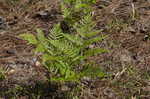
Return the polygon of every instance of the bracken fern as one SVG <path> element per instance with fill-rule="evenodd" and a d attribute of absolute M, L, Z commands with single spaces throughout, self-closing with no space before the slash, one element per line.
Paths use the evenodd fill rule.
<path fill-rule="evenodd" d="M 87 47 L 92 44 L 98 42 L 104 39 L 104 36 L 99 35 L 100 31 L 95 29 L 94 29 L 96 24 L 92 19 L 92 10 L 88 10 L 86 9 L 91 9 L 91 5 L 96 1 L 94 0 L 64 0 L 61 5 L 62 7 L 62 11 L 64 20 L 74 29 L 73 33 L 64 33 L 61 28 L 60 23 L 54 25 L 53 29 L 51 29 L 49 34 L 48 37 L 45 37 L 43 32 L 41 29 L 37 29 L 37 35 L 35 36 L 32 34 L 22 34 L 20 35 L 23 39 L 28 41 L 30 45 L 31 44 L 35 45 L 36 47 L 35 51 L 38 52 L 42 53 L 42 63 L 48 70 L 51 74 L 51 80 L 60 81 L 79 81 L 82 77 L 86 76 L 93 77 L 100 76 L 104 76 L 104 73 L 99 69 L 101 68 L 96 68 L 90 65 L 86 60 L 88 57 L 96 55 L 103 52 L 106 52 L 106 50 L 99 48 L 95 48 L 91 49 Z M 79 17 L 73 16 L 78 13 L 82 13 L 80 17 L 80 14 Z M 74 5 L 70 8 L 68 8 L 68 6 L 72 6 L 70 5 Z M 80 68 L 82 69 L 77 69 Z"/>

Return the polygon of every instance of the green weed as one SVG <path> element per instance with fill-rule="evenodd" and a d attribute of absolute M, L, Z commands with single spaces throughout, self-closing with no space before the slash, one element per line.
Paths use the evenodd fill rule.
<path fill-rule="evenodd" d="M 100 31 L 94 28 L 96 24 L 93 20 L 92 17 L 93 17 L 92 13 L 91 6 L 95 1 L 96 0 L 88 0 L 84 1 L 80 0 L 64 0 L 61 5 L 64 20 L 70 27 L 74 31 L 70 31 L 70 33 L 67 33 L 62 30 L 61 25 L 60 23 L 54 25 L 53 29 L 51 29 L 49 35 L 48 34 L 47 38 L 41 29 L 37 29 L 37 34 L 36 36 L 32 34 L 23 34 L 19 36 L 28 41 L 29 44 L 32 44 L 36 46 L 35 52 L 38 53 L 42 53 L 41 59 L 43 64 L 47 69 L 50 73 L 51 75 L 50 79 L 54 81 L 76 81 L 78 82 L 81 78 L 85 76 L 92 77 L 102 77 L 105 75 L 100 68 L 97 68 L 87 61 L 88 57 L 90 57 L 107 51 L 107 50 L 100 48 L 95 48 L 91 49 L 87 47 L 92 44 L 101 41 L 106 37 L 100 34 L 99 35 Z M 67 7 L 70 6 L 72 7 Z"/>

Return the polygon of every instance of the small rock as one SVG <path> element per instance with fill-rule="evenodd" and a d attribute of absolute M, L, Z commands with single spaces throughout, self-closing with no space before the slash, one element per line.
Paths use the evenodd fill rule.
<path fill-rule="evenodd" d="M 11 75 L 15 73 L 15 71 L 16 70 L 12 69 L 7 73 L 7 75 Z"/>
<path fill-rule="evenodd" d="M 44 10 L 44 11 L 37 12 L 33 17 L 33 18 L 37 18 L 44 21 L 48 21 L 49 17 L 50 19 L 50 14 L 48 10 Z"/>
<path fill-rule="evenodd" d="M 38 61 L 36 61 L 35 65 L 38 66 L 40 66 L 42 64 Z"/>
<path fill-rule="evenodd" d="M 92 80 L 88 77 L 83 77 L 83 80 L 87 81 L 91 81 Z"/>
<path fill-rule="evenodd" d="M 42 11 L 38 13 L 40 15 L 38 16 L 42 16 L 40 17 L 44 19 L 47 18 L 48 18 L 49 14 L 50 13 L 46 10 L 47 11 Z"/>
<path fill-rule="evenodd" d="M 16 50 L 12 49 L 10 49 L 5 52 L 8 54 L 16 54 Z"/>
<path fill-rule="evenodd" d="M 93 44 L 88 46 L 90 47 L 88 48 L 94 48 L 96 46 Z"/>
<path fill-rule="evenodd" d="M 146 41 L 150 38 L 150 36 L 149 35 L 145 35 L 143 40 Z"/>
<path fill-rule="evenodd" d="M 61 85 L 61 90 L 64 91 L 69 91 L 70 89 L 68 86 L 64 85 L 62 87 Z"/>

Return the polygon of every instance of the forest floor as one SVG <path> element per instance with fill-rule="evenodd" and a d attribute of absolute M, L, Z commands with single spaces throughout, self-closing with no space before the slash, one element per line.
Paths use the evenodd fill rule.
<path fill-rule="evenodd" d="M 98 0 L 94 7 L 95 11 L 94 12 L 95 16 L 94 18 L 97 23 L 97 28 L 103 31 L 101 32 L 109 36 L 104 41 L 95 45 L 109 50 L 109 52 L 90 58 L 96 62 L 108 75 L 110 74 L 112 75 L 100 80 L 93 80 L 85 84 L 85 86 L 79 94 L 80 99 L 150 99 L 150 0 Z M 33 46 L 27 44 L 27 42 L 19 38 L 18 35 L 24 33 L 31 33 L 36 34 L 35 30 L 39 28 L 43 29 L 46 34 L 54 25 L 62 20 L 59 4 L 59 0 L 4 0 L 0 0 L 0 68 L 0 72 L 4 70 L 5 79 L 0 80 L 0 99 L 12 99 L 10 98 L 20 99 L 69 99 L 66 97 L 66 93 L 70 92 L 71 87 L 67 85 L 63 86 L 64 88 L 55 84 L 51 84 L 47 83 L 46 73 L 42 66 L 37 66 L 38 55 L 33 55 L 32 50 Z M 42 17 L 46 12 L 46 16 Z"/>

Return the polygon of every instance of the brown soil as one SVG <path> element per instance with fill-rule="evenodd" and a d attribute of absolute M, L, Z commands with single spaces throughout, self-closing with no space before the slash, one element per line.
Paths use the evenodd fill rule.
<path fill-rule="evenodd" d="M 95 19 L 97 23 L 97 28 L 102 30 L 102 33 L 109 36 L 102 42 L 96 44 L 96 46 L 106 48 L 104 49 L 109 49 L 109 53 L 105 53 L 90 59 L 96 60 L 97 64 L 103 68 L 106 72 L 111 75 L 102 80 L 97 80 L 91 81 L 88 85 L 83 88 L 79 96 L 84 99 L 129 99 L 127 98 L 136 99 L 150 99 L 150 0 L 97 0 L 95 7 Z M 18 35 L 22 33 L 31 33 L 36 34 L 36 28 L 42 28 L 47 34 L 49 29 L 51 29 L 53 25 L 61 20 L 61 15 L 59 5 L 59 0 L 22 0 L 18 2 L 13 2 L 10 0 L 0 0 L 0 15 L 5 21 L 3 25 L 0 25 L 0 66 L 5 70 L 6 78 L 0 82 L 0 94 L 1 98 L 6 99 L 10 99 L 10 97 L 14 97 L 18 99 L 38 98 L 43 99 L 56 99 L 61 98 L 67 99 L 65 96 L 66 92 L 60 90 L 60 88 L 54 84 L 48 84 L 46 78 L 46 74 L 44 70 L 41 66 L 37 66 L 36 63 L 38 59 L 38 55 L 33 55 L 32 50 L 33 46 L 27 45 L 27 42 L 20 39 Z M 44 13 L 48 14 L 47 17 L 41 16 Z M 27 91 L 25 93 L 24 89 Z"/>

